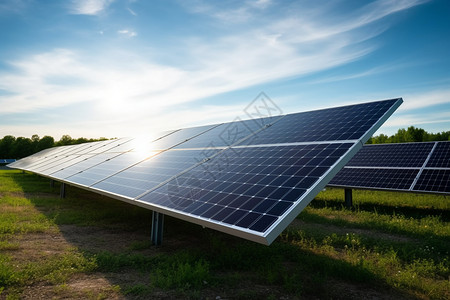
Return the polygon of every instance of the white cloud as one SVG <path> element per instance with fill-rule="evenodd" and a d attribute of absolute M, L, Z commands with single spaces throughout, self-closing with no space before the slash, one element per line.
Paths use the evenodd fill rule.
<path fill-rule="evenodd" d="M 443 90 L 435 90 L 426 92 L 405 94 L 404 98 L 404 102 L 401 108 L 403 110 L 413 110 L 426 107 L 443 104 L 447 104 L 450 110 L 450 89 L 445 89 Z"/>
<path fill-rule="evenodd" d="M 114 0 L 72 0 L 70 10 L 72 14 L 96 15 L 100 13 L 106 9 Z"/>
<path fill-rule="evenodd" d="M 403 96 L 404 103 L 397 110 L 383 125 L 377 132 L 375 135 L 382 133 L 390 135 L 395 133 L 400 128 L 406 128 L 410 126 L 420 127 L 430 132 L 438 132 L 443 130 L 438 128 L 446 128 L 447 131 L 450 123 L 450 89 L 439 90 L 420 92 L 407 94 Z M 434 106 L 438 106 L 442 107 L 441 112 L 425 113 L 423 110 Z"/>
<path fill-rule="evenodd" d="M 167 120 L 174 126 L 201 122 L 213 115 L 211 107 L 200 107 L 194 112 L 186 113 L 184 104 L 211 96 L 289 77 L 308 74 L 355 61 L 373 51 L 374 47 L 369 43 L 361 43 L 382 32 L 366 25 L 422 1 L 394 2 L 378 1 L 363 8 L 356 17 L 346 16 L 330 25 L 327 10 L 318 10 L 313 14 L 297 14 L 272 16 L 270 21 L 261 26 L 243 28 L 232 35 L 220 35 L 214 38 L 202 38 L 191 36 L 179 40 L 179 48 L 184 49 L 182 60 L 186 65 L 169 66 L 163 65 L 141 55 L 123 52 L 119 55 L 107 53 L 95 56 L 65 49 L 56 49 L 48 52 L 22 58 L 10 63 L 16 70 L 6 73 L 0 73 L 0 89 L 7 92 L 0 96 L 1 115 L 41 111 L 52 108 L 85 103 L 89 104 L 96 116 L 96 120 L 86 120 L 81 124 L 65 124 L 66 128 L 72 126 L 74 130 L 98 128 L 116 135 L 125 135 L 124 130 L 132 131 L 157 126 L 169 127 Z M 79 1 L 77 12 L 87 14 L 97 14 L 105 9 L 112 1 Z M 225 104 L 220 107 L 212 107 L 231 116 L 242 108 Z M 123 28 L 118 34 L 130 37 L 136 36 L 136 32 Z M 273 4 L 264 1 L 259 3 L 260 10 Z M 207 13 L 220 13 L 213 8 L 208 8 Z M 160 51 L 171 54 L 169 48 Z"/>
<path fill-rule="evenodd" d="M 132 31 L 124 29 L 125 30 L 120 30 L 116 33 L 129 37 L 133 37 L 137 36 L 137 33 L 134 31 Z"/>
<path fill-rule="evenodd" d="M 450 112 L 444 112 L 431 115 L 426 115 L 418 113 L 414 114 L 403 114 L 395 115 L 388 119 L 384 125 L 384 126 L 389 127 L 394 127 L 396 128 L 414 126 L 419 127 L 426 124 L 426 125 L 440 123 L 450 123 Z"/>
<path fill-rule="evenodd" d="M 329 76 L 307 82 L 310 84 L 320 84 L 325 83 L 356 79 L 384 73 L 394 71 L 401 69 L 406 68 L 413 66 L 413 64 L 409 63 L 390 63 L 392 64 L 378 66 L 359 72 L 350 74 L 346 74 L 334 76 Z"/>
<path fill-rule="evenodd" d="M 236 2 L 232 5 L 228 6 L 226 2 L 217 2 L 212 4 L 211 2 L 194 0 L 195 1 L 184 1 L 180 3 L 185 5 L 188 10 L 193 13 L 204 14 L 226 23 L 243 23 L 255 19 L 258 14 L 263 12 L 268 7 L 272 5 L 272 0 L 252 0 Z"/>
<path fill-rule="evenodd" d="M 127 9 L 130 13 L 131 14 L 134 16 L 137 16 L 137 13 L 133 10 L 131 8 L 127 8 Z"/>

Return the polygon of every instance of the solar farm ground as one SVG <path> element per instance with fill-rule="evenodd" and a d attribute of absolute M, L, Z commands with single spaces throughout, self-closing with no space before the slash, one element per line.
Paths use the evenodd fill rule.
<path fill-rule="evenodd" d="M 209 299 L 450 299 L 450 224 L 450 198 L 445 196 L 367 191 L 354 191 L 354 210 L 343 208 L 343 189 L 331 189 L 320 193 L 271 246 L 264 246 L 171 218 L 166 218 L 163 246 L 155 247 L 150 244 L 151 211 L 72 187 L 67 188 L 67 198 L 59 199 L 59 185 L 50 188 L 49 180 L 30 173 L 11 170 L 0 170 L 0 299 Z"/>

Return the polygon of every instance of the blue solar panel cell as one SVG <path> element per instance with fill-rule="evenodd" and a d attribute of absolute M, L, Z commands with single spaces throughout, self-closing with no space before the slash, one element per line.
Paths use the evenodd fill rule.
<path fill-rule="evenodd" d="M 272 144 L 279 143 L 310 142 L 319 141 L 332 141 L 360 139 L 372 127 L 374 123 L 384 115 L 399 99 L 389 100 L 341 107 L 287 115 L 265 130 L 257 134 L 251 140 L 243 142 L 244 145 Z"/>
<path fill-rule="evenodd" d="M 448 142 L 438 142 L 426 166 L 428 168 L 450 168 L 450 141 Z"/>
<path fill-rule="evenodd" d="M 72 155 L 68 157 L 63 161 L 58 160 L 53 163 L 46 164 L 45 167 L 41 168 L 39 172 L 44 175 L 49 175 L 53 173 L 57 172 L 72 165 L 74 165 L 90 158 L 94 155 L 92 154 L 85 154 L 83 155 Z"/>
<path fill-rule="evenodd" d="M 91 187 L 134 198 L 143 193 L 154 188 L 165 181 L 187 169 L 202 161 L 202 151 L 198 150 L 170 150 L 158 154 L 146 160 L 126 169 L 121 172 L 95 184 Z"/>
<path fill-rule="evenodd" d="M 325 169 L 329 169 L 341 156 L 332 154 L 338 149 L 348 151 L 353 143 L 324 143 L 323 144 L 269 147 L 255 147 L 231 149 L 226 150 L 214 157 L 155 190 L 142 196 L 138 199 L 145 202 L 178 210 L 185 213 L 196 214 L 203 218 L 221 222 L 235 220 L 235 226 L 242 227 L 242 224 L 247 224 L 246 229 L 263 232 L 281 216 L 313 185 L 318 181 L 323 174 Z M 242 220 L 249 216 L 254 222 Z M 319 173 L 314 172 L 317 168 L 321 168 Z M 239 220 L 235 217 L 242 214 Z M 297 163 L 303 160 L 307 163 Z M 235 211 L 245 211 L 239 214 Z"/>
<path fill-rule="evenodd" d="M 440 193 L 450 193 L 450 169 L 445 170 L 435 169 L 424 169 L 413 189 L 413 190 L 418 191 L 431 192 L 429 191 Z"/>
<path fill-rule="evenodd" d="M 74 164 L 67 166 L 62 169 L 49 174 L 51 176 L 58 179 L 64 179 L 81 172 L 89 169 L 97 165 L 113 158 L 119 154 L 116 153 L 101 153 L 103 154 L 92 155 L 89 157 L 87 157 L 83 160 Z"/>
<path fill-rule="evenodd" d="M 448 193 L 445 181 L 440 180 L 445 177 L 450 167 L 450 142 L 422 142 L 419 143 L 385 144 L 364 146 L 340 172 L 330 181 L 329 185 L 334 186 L 373 189 L 383 189 L 426 192 L 437 193 Z"/>
<path fill-rule="evenodd" d="M 139 153 L 133 152 L 127 152 L 120 155 L 115 156 L 92 167 L 88 169 L 83 170 L 76 174 L 66 178 L 66 180 L 79 184 L 87 186 L 90 186 L 97 182 L 105 179 L 111 176 L 120 171 L 124 170 L 129 167 L 142 161 L 146 158 Z M 145 155 L 151 157 L 151 151 Z M 153 152 L 154 156 L 157 152 Z"/>
<path fill-rule="evenodd" d="M 345 167 L 330 181 L 330 185 L 338 186 L 357 187 L 363 188 L 384 189 L 409 190 L 420 169 L 396 169 L 374 168 L 349 168 Z"/>
<path fill-rule="evenodd" d="M 390 144 L 370 145 L 364 146 L 362 150 L 357 153 L 347 165 L 348 166 L 373 167 L 410 167 L 421 168 L 428 156 L 434 145 L 434 141 L 429 143 L 418 143 L 396 144 Z"/>
<path fill-rule="evenodd" d="M 213 149 L 217 147 L 226 147 L 234 145 L 244 139 L 249 138 L 260 130 L 265 126 L 272 124 L 282 117 L 278 116 L 276 117 L 270 117 L 254 120 L 243 120 L 237 119 L 233 122 L 222 124 L 210 130 L 179 145 L 175 148 L 187 149 L 185 148 L 201 148 L 206 149 L 210 148 Z"/>

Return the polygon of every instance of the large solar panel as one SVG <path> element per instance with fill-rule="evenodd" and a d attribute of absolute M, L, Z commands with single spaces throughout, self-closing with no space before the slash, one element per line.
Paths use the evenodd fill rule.
<path fill-rule="evenodd" d="M 431 142 L 392 144 L 369 145 L 364 146 L 340 172 L 333 178 L 329 185 L 350 188 L 357 188 L 421 192 L 450 194 L 450 142 Z"/>
<path fill-rule="evenodd" d="M 396 109 L 402 103 L 401 99 L 387 100 L 328 109 L 227 123 L 182 129 L 162 134 L 158 138 L 140 142 L 134 139 L 127 139 L 104 142 L 90 146 L 84 145 L 59 147 L 14 163 L 10 166 L 27 170 L 124 201 L 264 244 L 270 244 L 362 146 L 367 140 Z"/>

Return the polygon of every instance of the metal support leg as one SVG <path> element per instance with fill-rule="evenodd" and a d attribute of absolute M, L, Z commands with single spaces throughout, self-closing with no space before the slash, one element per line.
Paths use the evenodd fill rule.
<path fill-rule="evenodd" d="M 162 244 L 163 233 L 164 215 L 164 214 L 157 212 L 153 211 L 152 214 L 152 225 L 151 238 L 152 244 L 158 246 Z"/>
<path fill-rule="evenodd" d="M 350 189 L 346 188 L 345 191 L 345 205 L 347 208 L 351 208 L 353 206 L 352 201 L 352 189 Z"/>
<path fill-rule="evenodd" d="M 66 187 L 65 183 L 61 183 L 60 192 L 60 198 L 65 198 L 66 194 Z"/>
<path fill-rule="evenodd" d="M 52 178 L 50 181 L 50 185 L 53 189 L 54 185 L 54 181 Z"/>

